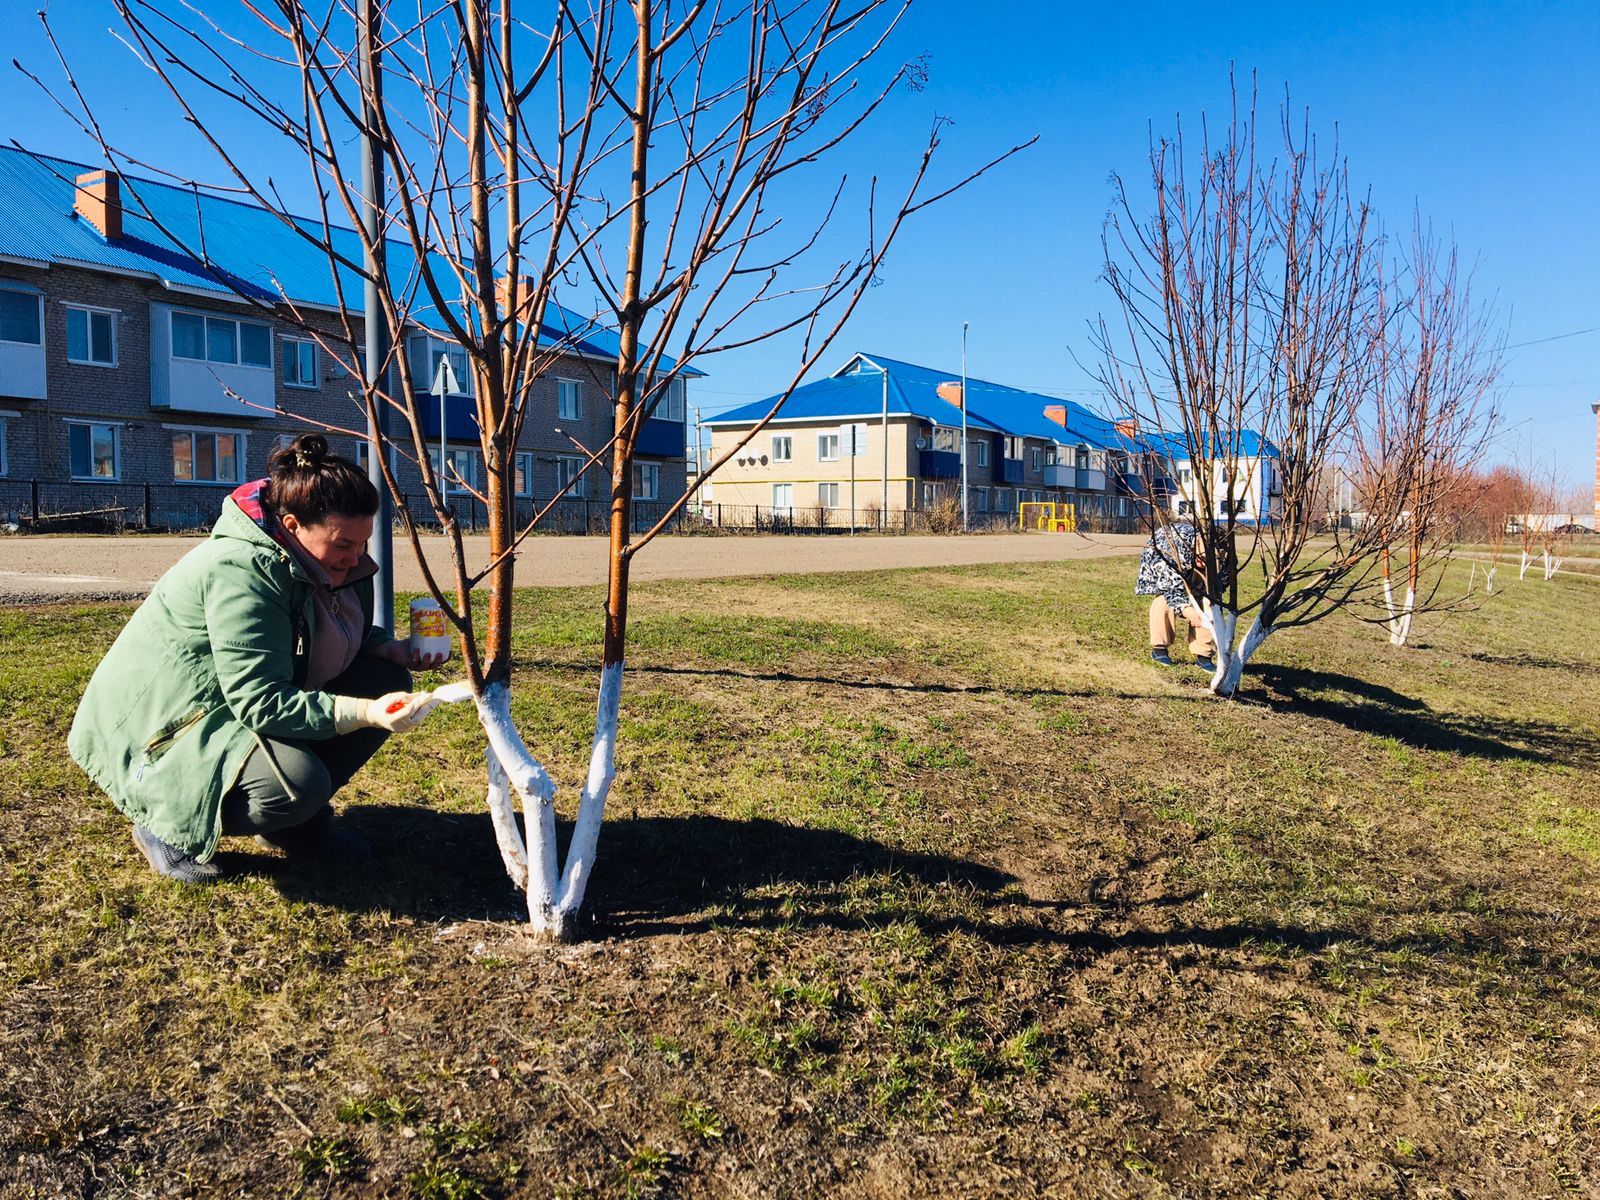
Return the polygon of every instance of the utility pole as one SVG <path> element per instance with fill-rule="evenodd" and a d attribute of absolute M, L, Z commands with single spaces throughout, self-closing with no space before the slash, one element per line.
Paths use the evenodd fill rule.
<path fill-rule="evenodd" d="M 380 313 L 379 279 L 386 279 L 385 231 L 381 220 L 385 204 L 385 173 L 382 155 L 373 133 L 382 103 L 382 78 L 378 47 L 380 17 L 374 0 L 362 0 L 360 15 L 360 66 L 363 96 L 362 148 L 361 158 L 363 219 L 369 245 L 365 258 L 364 320 L 365 332 L 364 376 L 369 396 L 376 394 L 368 424 L 368 475 L 378 490 L 379 504 L 370 551 L 376 565 L 373 624 L 391 632 L 394 624 L 393 519 L 392 504 L 381 460 L 387 443 L 388 426 L 386 372 L 389 350 L 387 326 Z"/>
<path fill-rule="evenodd" d="M 882 418 L 883 440 L 882 475 L 882 498 L 880 514 L 880 529 L 887 529 L 889 502 L 889 437 L 888 414 L 888 384 L 889 380 L 887 369 L 882 369 Z"/>
<path fill-rule="evenodd" d="M 967 338 L 968 322 L 964 321 L 962 326 L 961 409 L 962 416 L 960 458 L 961 512 L 963 532 L 970 532 L 968 505 L 968 431 Z"/>

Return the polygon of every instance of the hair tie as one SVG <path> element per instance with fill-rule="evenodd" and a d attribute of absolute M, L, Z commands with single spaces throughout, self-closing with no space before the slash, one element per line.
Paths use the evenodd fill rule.
<path fill-rule="evenodd" d="M 303 450 L 295 450 L 295 465 L 300 468 L 305 469 L 310 469 L 315 467 L 316 463 L 313 457 Z"/>

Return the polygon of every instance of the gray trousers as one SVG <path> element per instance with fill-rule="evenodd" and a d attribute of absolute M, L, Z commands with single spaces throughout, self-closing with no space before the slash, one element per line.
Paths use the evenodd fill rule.
<path fill-rule="evenodd" d="M 385 730 L 368 728 L 320 741 L 264 738 L 246 760 L 236 785 L 224 796 L 222 806 L 222 833 L 231 836 L 267 834 L 298 826 L 320 814 L 332 797 L 390 736 Z M 392 692 L 411 690 L 411 674 L 393 662 L 361 654 L 350 668 L 320 689 L 334 694 L 373 698 Z"/>

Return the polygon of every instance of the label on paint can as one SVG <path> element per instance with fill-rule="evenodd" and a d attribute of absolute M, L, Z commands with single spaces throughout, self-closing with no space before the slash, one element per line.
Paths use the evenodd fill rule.
<path fill-rule="evenodd" d="M 410 642 L 416 651 L 425 655 L 449 655 L 451 648 L 451 639 L 448 634 L 444 614 L 436 601 L 429 597 L 413 599 L 410 603 Z"/>

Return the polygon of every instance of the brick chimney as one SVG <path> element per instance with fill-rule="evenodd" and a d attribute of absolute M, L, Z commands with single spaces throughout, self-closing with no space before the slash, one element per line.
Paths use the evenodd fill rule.
<path fill-rule="evenodd" d="M 940 382 L 936 387 L 936 393 L 939 398 L 959 408 L 963 406 L 962 384 L 958 381 Z"/>
<path fill-rule="evenodd" d="M 1117 433 L 1125 438 L 1130 439 L 1136 438 L 1139 433 L 1139 423 L 1136 417 L 1130 417 L 1118 418 L 1113 424 Z"/>
<path fill-rule="evenodd" d="M 113 171 L 101 170 L 81 174 L 75 178 L 75 211 L 108 240 L 122 237 L 122 206 L 119 175 Z"/>
<path fill-rule="evenodd" d="M 496 281 L 496 300 L 501 309 L 509 313 L 519 306 L 526 308 L 532 304 L 537 282 L 536 277 L 524 275 L 515 277 L 507 276 L 498 277 Z M 516 314 L 518 320 L 525 323 L 527 318 L 526 313 Z"/>
<path fill-rule="evenodd" d="M 1065 428 L 1067 424 L 1067 410 L 1065 405 L 1049 405 L 1042 411 L 1045 418 Z"/>

